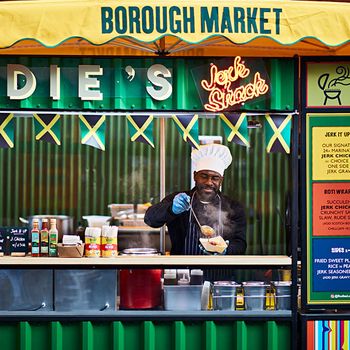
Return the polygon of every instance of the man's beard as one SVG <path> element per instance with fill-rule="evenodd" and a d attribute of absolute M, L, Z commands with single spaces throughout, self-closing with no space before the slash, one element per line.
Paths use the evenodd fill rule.
<path fill-rule="evenodd" d="M 216 187 L 210 186 L 197 186 L 197 193 L 200 200 L 203 201 L 208 202 L 213 200 L 216 196 L 218 192 L 218 190 Z M 209 189 L 211 190 L 210 192 L 206 192 L 205 189 Z"/>

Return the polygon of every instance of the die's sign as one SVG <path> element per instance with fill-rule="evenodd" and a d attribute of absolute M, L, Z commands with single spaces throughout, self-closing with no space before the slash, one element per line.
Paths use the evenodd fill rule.
<path fill-rule="evenodd" d="M 23 100 L 31 97 L 37 88 L 38 80 L 36 76 L 31 69 L 21 64 L 7 64 L 7 96 L 12 100 Z M 104 97 L 102 92 L 99 78 L 103 76 L 104 70 L 100 65 L 78 65 L 78 95 L 81 100 L 88 101 L 102 101 Z M 171 81 L 172 75 L 170 70 L 162 64 L 154 64 L 147 69 L 147 78 L 151 85 L 145 87 L 147 93 L 155 100 L 162 101 L 168 99 L 172 93 L 172 86 Z M 50 75 L 49 80 L 50 82 L 49 95 L 52 100 L 59 101 L 61 98 L 61 68 L 57 65 L 49 65 Z M 135 76 L 135 71 L 132 66 L 128 66 L 124 68 L 130 82 Z"/>

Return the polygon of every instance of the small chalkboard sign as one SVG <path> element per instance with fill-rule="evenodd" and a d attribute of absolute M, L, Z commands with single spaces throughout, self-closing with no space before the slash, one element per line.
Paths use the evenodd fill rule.
<path fill-rule="evenodd" d="M 29 229 L 26 227 L 8 227 L 7 229 L 8 234 L 10 238 L 10 251 L 11 255 L 25 255 L 28 251 L 28 243 Z"/>
<path fill-rule="evenodd" d="M 0 255 L 19 255 L 21 256 L 27 254 L 28 250 L 28 243 L 29 229 L 26 227 L 0 227 Z"/>
<path fill-rule="evenodd" d="M 6 241 L 6 237 L 7 229 L 6 228 L 0 227 L 0 256 L 6 255 L 5 254 Z"/>

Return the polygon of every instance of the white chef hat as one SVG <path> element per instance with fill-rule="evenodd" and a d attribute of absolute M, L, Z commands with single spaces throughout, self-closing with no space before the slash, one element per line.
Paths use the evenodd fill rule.
<path fill-rule="evenodd" d="M 194 149 L 191 155 L 194 165 L 195 171 L 206 170 L 214 171 L 218 173 L 223 176 L 225 169 L 230 165 L 232 161 L 232 157 L 228 147 L 220 144 L 206 144 L 208 145 L 203 145 L 198 149 Z"/>

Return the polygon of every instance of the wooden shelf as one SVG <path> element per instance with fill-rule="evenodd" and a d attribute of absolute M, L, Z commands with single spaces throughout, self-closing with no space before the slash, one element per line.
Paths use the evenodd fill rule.
<path fill-rule="evenodd" d="M 288 266 L 292 263 L 290 257 L 281 255 L 253 255 L 231 256 L 208 256 L 174 255 L 172 256 L 120 256 L 113 258 L 66 258 L 44 257 L 12 257 L 8 256 L 0 257 L 0 268 L 4 266 L 18 267 L 25 266 L 69 266 L 73 265 L 80 266 L 126 266 L 124 265 L 133 266 L 185 266 L 242 266 L 246 267 L 250 266 L 253 268 L 256 266 Z"/>

